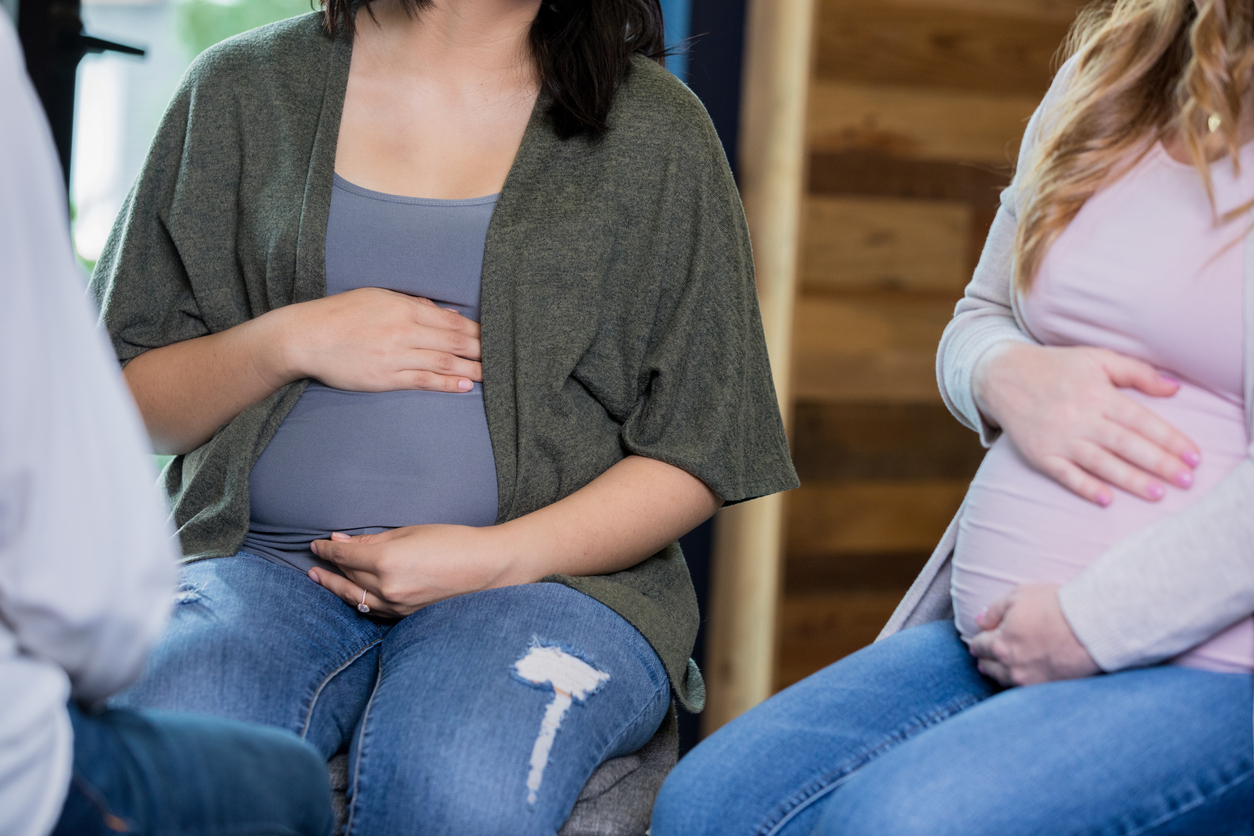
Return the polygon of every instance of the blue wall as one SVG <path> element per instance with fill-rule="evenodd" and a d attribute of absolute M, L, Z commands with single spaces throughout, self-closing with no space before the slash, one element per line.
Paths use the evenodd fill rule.
<path fill-rule="evenodd" d="M 675 51 L 667 58 L 667 68 L 686 83 L 688 71 L 688 58 L 685 42 L 689 36 L 690 30 L 692 0 L 661 0 L 665 24 L 667 47 Z"/>

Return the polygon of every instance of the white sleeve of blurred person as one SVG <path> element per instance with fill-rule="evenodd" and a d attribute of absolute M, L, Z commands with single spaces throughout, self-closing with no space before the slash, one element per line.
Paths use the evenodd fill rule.
<path fill-rule="evenodd" d="M 160 495 L 140 419 L 84 291 L 84 278 L 71 250 L 63 186 L 49 130 L 25 70 L 20 48 L 9 17 L 0 11 L 0 833 L 10 836 L 42 836 L 54 828 L 68 787 L 72 760 L 72 735 L 65 703 L 70 697 L 92 706 L 135 679 L 168 614 L 176 570 L 177 548 Z"/>

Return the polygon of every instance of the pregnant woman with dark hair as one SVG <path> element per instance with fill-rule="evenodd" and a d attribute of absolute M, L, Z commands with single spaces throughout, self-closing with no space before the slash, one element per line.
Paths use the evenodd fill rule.
<path fill-rule="evenodd" d="M 699 102 L 656 62 L 663 44 L 658 0 L 329 0 L 325 10 L 223 42 L 197 60 L 173 101 L 92 281 L 107 325 L 156 447 L 176 456 L 164 475 L 187 562 L 173 625 L 124 703 L 202 711 L 296 730 L 327 755 L 349 750 L 349 833 L 555 833 L 598 764 L 637 749 L 655 733 L 673 700 L 699 711 L 705 692 L 690 656 L 699 615 L 677 538 L 721 506 L 795 486 L 762 339 L 743 213 L 717 139 Z"/>
<path fill-rule="evenodd" d="M 878 642 L 826 668 L 739 718 L 698 746 L 668 779 L 655 808 L 653 836 L 812 834 L 828 836 L 986 836 L 1089 834 L 1249 834 L 1254 823 L 1254 453 L 1250 445 L 1254 416 L 1254 233 L 1254 2 L 1244 0 L 1101 0 L 1080 17 L 1068 59 L 1027 128 L 1016 178 L 1006 191 L 976 272 L 941 342 L 937 361 L 942 392 L 953 413 L 991 444 L 955 521 Z"/>

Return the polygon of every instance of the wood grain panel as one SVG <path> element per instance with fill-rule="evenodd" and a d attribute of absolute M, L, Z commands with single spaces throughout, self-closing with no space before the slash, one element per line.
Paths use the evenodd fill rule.
<path fill-rule="evenodd" d="M 837 555 L 843 553 L 910 552 L 930 551 L 940 539 L 962 501 L 968 486 L 968 481 L 887 481 L 860 483 L 805 483 L 787 497 L 787 550 L 790 555 Z"/>
<path fill-rule="evenodd" d="M 789 686 L 827 665 L 872 643 L 891 615 L 904 592 L 895 590 L 875 591 L 858 590 L 786 596 L 781 603 L 779 656 L 775 681 L 777 690 Z"/>
<path fill-rule="evenodd" d="M 988 14 L 938 7 L 906 7 L 882 0 L 847 0 L 825 4 L 819 21 L 817 73 L 822 78 L 839 81 L 990 92 L 1043 96 L 1052 78 L 1051 60 L 1067 33 L 1068 23 Z"/>
<path fill-rule="evenodd" d="M 823 81 L 813 83 L 808 109 L 810 149 L 822 152 L 871 151 L 912 158 L 1003 165 L 1013 163 L 1026 123 L 1040 100 L 1036 95 L 999 95 Z"/>
<path fill-rule="evenodd" d="M 966 202 L 972 209 L 972 221 L 969 227 L 966 248 L 967 273 L 974 269 L 1000 202 L 1000 193 L 1009 184 L 1012 172 L 1010 167 L 896 158 L 885 154 L 853 151 L 841 153 L 818 153 L 810 155 L 809 190 L 812 195 L 858 195 Z"/>
<path fill-rule="evenodd" d="M 941 334 L 951 317 L 956 298 L 903 292 L 834 298 L 805 295 L 798 300 L 794 338 L 794 395 L 798 400 L 825 402 L 939 402 L 934 369 L 935 355 Z"/>
<path fill-rule="evenodd" d="M 854 195 L 966 202 L 976 207 L 996 209 L 1001 191 L 1010 183 L 1012 170 L 1009 165 L 994 166 L 983 164 L 906 159 L 875 152 L 850 151 L 841 153 L 815 153 L 810 156 L 808 188 L 812 195 Z"/>
<path fill-rule="evenodd" d="M 902 552 L 845 553 L 837 555 L 790 555 L 785 562 L 784 590 L 787 595 L 813 593 L 824 590 L 863 590 L 904 592 L 919 574 L 934 548 L 934 543 L 926 550 Z"/>
<path fill-rule="evenodd" d="M 1077 12 L 1087 4 L 1089 0 L 891 0 L 892 4 L 925 11 L 941 9 L 959 12 L 1017 17 L 1028 20 L 1045 21 L 1068 24 L 1074 19 Z M 839 5 L 847 0 L 824 0 L 825 5 Z"/>
<path fill-rule="evenodd" d="M 958 422 L 941 403 L 907 404 L 827 404 L 802 402 L 795 407 L 792 440 L 793 460 L 802 481 L 819 480 L 929 479 L 969 481 L 974 475 L 985 453 L 976 434 Z"/>
<path fill-rule="evenodd" d="M 974 211 L 966 203 L 875 198 L 811 197 L 807 202 L 802 260 L 802 282 L 806 290 L 918 290 L 959 294 L 969 279 L 968 242 Z"/>

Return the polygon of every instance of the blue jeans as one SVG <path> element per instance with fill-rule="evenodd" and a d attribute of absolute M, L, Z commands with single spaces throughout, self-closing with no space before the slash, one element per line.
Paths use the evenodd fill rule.
<path fill-rule="evenodd" d="M 298 572 L 246 553 L 187 566 L 170 626 L 138 683 L 121 697 L 123 704 L 201 712 L 284 728 L 305 738 L 327 758 L 346 747 L 349 753 L 349 834 L 554 834 L 567 818 L 583 785 L 602 761 L 638 750 L 656 732 L 670 704 L 670 687 L 659 658 L 637 630 L 606 606 L 563 585 L 545 583 L 491 590 L 440 601 L 394 623 L 365 616 Z M 566 682 L 572 666 L 585 674 L 579 683 Z"/>
<path fill-rule="evenodd" d="M 334 825 L 325 763 L 313 749 L 288 733 L 210 718 L 153 712 L 114 710 L 87 716 L 71 704 L 70 713 L 74 736 L 74 766 L 69 792 L 53 836 L 101 836 L 120 833 L 211 836 L 329 836 Z"/>
<path fill-rule="evenodd" d="M 666 781 L 654 811 L 652 835 L 786 836 L 1028 836 L 1174 834 L 1221 836 L 1254 832 L 1254 799 L 1251 677 L 1166 666 L 1002 691 L 979 674 L 951 622 L 938 622 L 906 630 L 840 661 L 779 694 L 727 725 L 692 751 Z"/>

